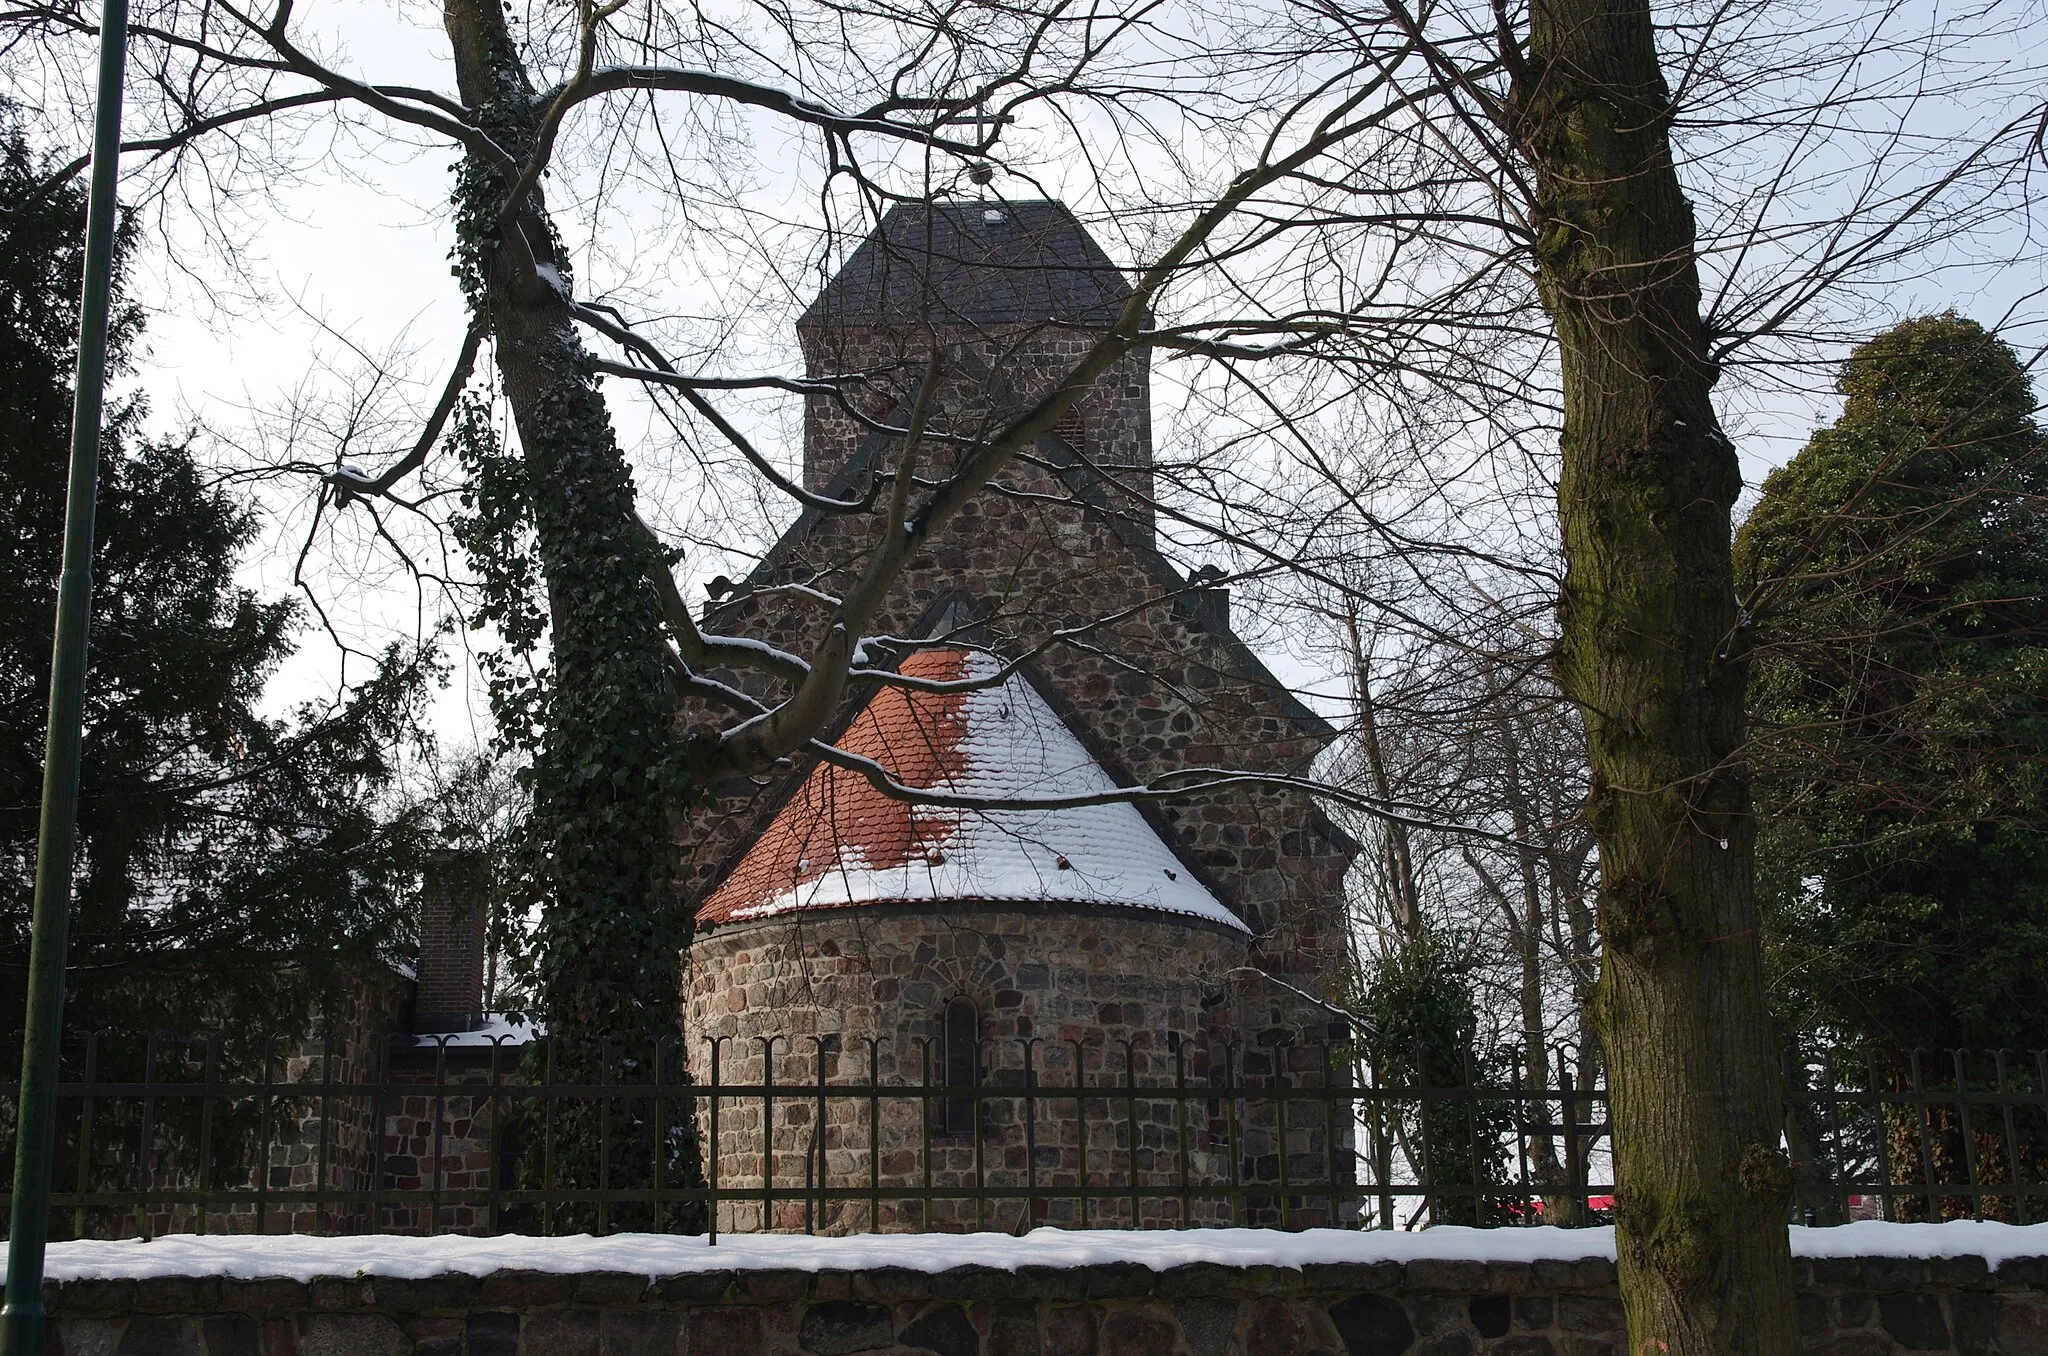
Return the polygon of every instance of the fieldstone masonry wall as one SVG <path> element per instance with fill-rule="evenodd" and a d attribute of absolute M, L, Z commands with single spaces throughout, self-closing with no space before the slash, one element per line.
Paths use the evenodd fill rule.
<path fill-rule="evenodd" d="M 243 1281 L 185 1278 L 57 1283 L 48 1287 L 58 1356 L 861 1356 L 1555 1356 L 1626 1356 L 1612 1262 L 1592 1261 L 1501 1264 L 1458 1261 L 1258 1267 L 1191 1264 L 1157 1272 L 1129 1263 L 1005 1272 L 971 1266 L 934 1274 L 884 1268 L 857 1272 L 772 1270 L 706 1271 L 670 1276 L 516 1272 L 410 1280 L 364 1277 Z M 2048 1258 L 2010 1259 L 1993 1272 L 1978 1258 L 1937 1261 L 1854 1259 L 1800 1262 L 1802 1349 L 1813 1356 L 2039 1356 L 2048 1351 Z"/>
<path fill-rule="evenodd" d="M 270 1190 L 298 1195 L 314 1192 L 362 1192 L 378 1185 L 371 1170 L 377 1109 L 372 1098 L 336 1095 L 323 1108 L 318 1089 L 322 1084 L 365 1085 L 377 1079 L 389 1031 L 401 1021 L 411 1001 L 411 985 L 380 967 L 352 975 L 342 989 L 331 1030 L 274 1050 L 267 1075 L 283 1085 L 305 1085 L 303 1096 L 279 1096 L 278 1107 L 283 1125 L 262 1168 L 266 1181 L 214 1182 L 217 1187 L 252 1189 L 265 1184 Z M 85 1236 L 111 1238 L 148 1237 L 193 1230 L 197 1223 L 193 1206 L 152 1208 L 145 1219 L 132 1209 L 88 1215 Z M 352 1216 L 346 1208 L 303 1203 L 266 1205 L 263 1229 L 310 1233 L 345 1227 Z M 206 1232 L 258 1232 L 257 1207 L 244 1204 L 207 1211 Z M 158 1182 L 175 1181 L 183 1166 L 173 1154 L 160 1151 L 151 1162 Z"/>

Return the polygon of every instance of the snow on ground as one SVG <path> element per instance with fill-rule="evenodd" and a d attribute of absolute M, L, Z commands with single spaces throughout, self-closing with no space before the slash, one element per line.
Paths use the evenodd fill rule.
<path fill-rule="evenodd" d="M 85 1241 L 51 1244 L 46 1269 L 53 1280 L 209 1275 L 239 1278 L 294 1278 L 364 1274 L 411 1280 L 450 1273 L 476 1275 L 514 1269 L 569 1273 L 607 1271 L 659 1276 L 718 1269 L 855 1270 L 887 1266 L 934 1273 L 970 1264 L 1006 1270 L 1129 1262 L 1160 1270 L 1196 1261 L 1234 1266 L 1453 1259 L 1508 1262 L 1614 1258 L 1614 1230 L 1541 1227 L 1491 1229 L 1445 1226 L 1417 1232 L 1317 1230 L 1288 1232 L 1248 1229 L 1140 1232 L 1039 1229 L 1021 1237 L 999 1234 L 830 1237 L 725 1235 L 714 1248 L 701 1237 L 633 1234 L 544 1238 L 522 1236 L 425 1238 L 383 1235 L 348 1237 L 171 1235 L 152 1241 Z M 1865 1221 L 1832 1228 L 1792 1228 L 1792 1251 L 1798 1257 L 1982 1257 L 1993 1269 L 2011 1257 L 2048 1256 L 2048 1224 L 2021 1226 L 1981 1222 L 1911 1224 Z"/>

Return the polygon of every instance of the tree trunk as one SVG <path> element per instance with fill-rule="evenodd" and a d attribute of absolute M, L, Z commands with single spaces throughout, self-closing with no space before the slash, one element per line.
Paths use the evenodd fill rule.
<path fill-rule="evenodd" d="M 533 770 L 534 818 L 543 905 L 538 945 L 539 1011 L 564 1060 L 594 1062 L 599 1039 L 611 1040 L 616 1056 L 646 1058 L 652 1042 L 676 1039 L 680 947 L 687 944 L 687 923 L 676 901 L 672 818 L 684 787 L 658 602 L 648 581 L 649 549 L 637 527 L 631 476 L 569 308 L 568 270 L 537 186 L 498 227 L 512 172 L 472 151 L 459 170 L 457 263 L 471 306 L 488 323 L 500 376 L 517 428 L 525 473 L 520 491 L 545 583 L 550 667 Z M 540 112 L 498 0 L 446 0 L 444 15 L 463 101 L 480 125 L 516 159 L 535 144 Z"/>
<path fill-rule="evenodd" d="M 1375 796 L 1384 803 L 1392 803 L 1394 794 L 1379 735 L 1376 706 L 1372 696 L 1370 668 L 1355 611 L 1346 615 L 1347 635 L 1352 666 L 1360 735 Z M 1390 819 L 1384 822 L 1387 879 L 1398 931 L 1404 946 L 1413 943 L 1421 932 L 1423 920 L 1407 825 Z"/>
<path fill-rule="evenodd" d="M 1499 730 L 1504 784 L 1517 843 L 1515 857 L 1521 892 L 1520 916 L 1508 910 L 1520 969 L 1518 991 L 1522 1028 L 1524 1086 L 1530 1110 L 1544 1120 L 1542 1095 L 1549 1087 L 1549 1058 L 1541 965 L 1541 945 L 1544 929 L 1542 886 L 1534 847 L 1535 829 L 1523 773 L 1523 751 L 1516 730 L 1512 698 L 1501 692 L 1489 676 L 1489 697 L 1499 712 Z M 1557 1187 L 1569 1175 L 1558 1157 L 1553 1139 L 1547 1134 L 1532 1137 L 1529 1148 L 1533 1175 L 1541 1187 Z M 1576 1196 L 1552 1192 L 1544 1193 L 1542 1223 L 1574 1227 L 1584 1223 Z M 1560 1112 L 1569 1115 L 1572 1109 L 1559 1102 Z"/>
<path fill-rule="evenodd" d="M 1602 856 L 1598 912 L 1605 950 L 1595 1015 L 1608 1063 L 1615 1142 L 1620 1279 L 1633 1353 L 1643 1356 L 1790 1356 L 1798 1347 L 1786 1221 L 1792 1176 L 1780 1148 L 1780 1100 L 1762 977 L 1747 774 L 1738 761 L 1746 673 L 1731 566 L 1731 513 L 1741 474 L 1710 402 L 1716 375 L 1702 327 L 1693 220 L 1670 157 L 1669 104 L 1646 0 L 1539 0 L 1532 12 L 1527 69 L 1518 71 L 1511 128 L 1537 179 L 1537 279 L 1558 336 L 1564 403 L 1559 511 L 1567 573 L 1561 603 L 1558 679 L 1584 715 L 1593 780 L 1589 814 Z"/>

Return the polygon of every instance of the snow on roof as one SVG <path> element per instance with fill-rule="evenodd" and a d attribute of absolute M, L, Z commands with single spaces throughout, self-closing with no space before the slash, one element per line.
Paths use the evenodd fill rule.
<path fill-rule="evenodd" d="M 1130 802 L 1051 810 L 971 810 L 916 805 L 888 797 L 855 771 L 820 763 L 699 910 L 699 922 L 713 924 L 806 910 L 881 903 L 953 900 L 1051 902 L 1153 908 L 1243 929 L 1237 917 L 1198 882 Z M 953 693 L 883 687 L 836 741 L 840 748 L 878 763 L 903 785 L 995 799 L 1076 797 L 1113 791 L 1117 785 L 1028 681 L 1016 673 L 997 685 Z M 920 652 L 903 664 L 904 675 L 938 681 L 994 678 L 1002 662 L 984 653 L 944 647 Z"/>

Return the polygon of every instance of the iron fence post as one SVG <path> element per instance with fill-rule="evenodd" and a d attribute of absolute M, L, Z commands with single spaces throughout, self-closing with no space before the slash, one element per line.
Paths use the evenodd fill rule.
<path fill-rule="evenodd" d="M 1927 1219 L 1942 1219 L 1942 1201 L 1935 1195 L 1933 1175 L 1933 1128 L 1929 1123 L 1929 1107 L 1927 1103 L 1927 1091 L 1919 1067 L 1919 1052 L 1916 1048 L 1907 1057 L 1907 1063 L 1913 1072 L 1913 1120 L 1919 1129 L 1919 1156 L 1921 1160 L 1921 1184 L 1927 1188 Z"/>
<path fill-rule="evenodd" d="M 2044 1118 L 2048 1118 L 2048 1049 L 2035 1050 L 2035 1089 L 2040 1101 Z M 2038 1184 L 2031 1187 L 2016 1175 L 2016 1190 L 2024 1201 L 2031 1192 L 2038 1195 L 2048 1195 L 2048 1189 Z M 2021 1216 L 2023 1220 L 2029 1216 L 2023 1206 Z"/>
<path fill-rule="evenodd" d="M 663 1197 L 665 1180 L 664 1161 L 668 1150 L 669 1136 L 666 1124 L 666 1100 L 663 1096 L 662 1071 L 664 1045 L 667 1038 L 657 1038 L 654 1045 L 651 1088 L 652 1108 L 651 1132 L 653 1144 L 652 1165 L 652 1192 L 650 1232 L 667 1232 L 664 1226 Z"/>
<path fill-rule="evenodd" d="M 719 1185 L 720 1160 L 719 1131 L 722 1038 L 713 1038 L 708 1042 L 710 1083 L 708 1113 L 708 1142 L 707 1151 L 708 1169 L 703 1173 L 706 1186 L 705 1205 L 708 1246 L 716 1246 L 718 1237 Z"/>
<path fill-rule="evenodd" d="M 1574 1217 L 1573 1225 L 1590 1219 L 1591 1209 L 1586 1158 L 1578 1132 L 1577 1100 L 1573 1075 L 1568 1068 L 1560 1068 L 1558 1089 L 1563 1116 L 1562 1122 L 1565 1145 L 1567 1187 Z"/>
<path fill-rule="evenodd" d="M 2030 1223 L 2021 1157 L 2012 1100 L 2006 1049 L 2000 1048 L 1994 1052 L 1994 1067 L 1999 1107 L 2003 1129 L 2007 1163 L 2006 1168 L 2014 1187 L 2014 1222 L 2021 1225 Z"/>
<path fill-rule="evenodd" d="M 555 1062 L 555 1037 L 546 1035 L 542 1058 L 543 1084 L 547 1091 L 542 1094 L 543 1134 L 541 1177 L 543 1192 L 542 1202 L 543 1236 L 551 1236 L 555 1233 L 556 1215 L 554 1150 L 556 1117 L 559 1097 L 553 1090 L 553 1073 Z"/>
<path fill-rule="evenodd" d="M 1422 1196 L 1423 1208 L 1431 1225 L 1444 1222 L 1439 1216 L 1441 1182 L 1437 1169 L 1438 1156 L 1435 1152 L 1430 1111 L 1430 1088 L 1425 1048 L 1418 1042 L 1414 1049 L 1412 1065 L 1418 1100 L 1418 1137 L 1422 1160 L 1418 1174 L 1422 1182 L 1428 1184 Z"/>
<path fill-rule="evenodd" d="M 824 1126 L 827 1114 L 827 1094 L 824 1037 L 813 1035 L 816 1082 L 815 1108 L 811 1131 L 811 1143 L 806 1152 L 805 1172 L 806 1176 L 805 1234 L 814 1234 L 818 1223 L 825 1214 L 826 1198 Z"/>
<path fill-rule="evenodd" d="M 1878 1158 L 1880 1206 L 1883 1220 L 1894 1221 L 1898 1213 L 1895 1203 L 1896 1175 L 1891 1152 L 1890 1125 L 1881 1083 L 1889 1080 L 1882 1077 L 1880 1053 L 1875 1046 L 1865 1051 L 1866 1103 L 1871 1109 L 1874 1120 L 1873 1135 Z"/>
<path fill-rule="evenodd" d="M 881 1200 L 879 1177 L 880 1173 L 879 1118 L 880 1104 L 878 1060 L 879 1037 L 868 1037 L 868 1134 L 870 1190 L 869 1213 L 869 1232 L 880 1232 L 881 1228 L 879 1216 Z"/>
<path fill-rule="evenodd" d="M 1472 1214 L 1474 1226 L 1481 1226 L 1485 1223 L 1487 1210 L 1486 1182 L 1479 1130 L 1482 1101 L 1470 1049 L 1461 1050 L 1460 1077 L 1464 1096 L 1460 1104 L 1465 1116 L 1468 1143 L 1467 1148 L 1473 1192 Z"/>
<path fill-rule="evenodd" d="M 1132 1042 L 1125 1039 L 1125 1087 L 1126 1119 L 1128 1124 L 1127 1183 L 1132 1228 L 1142 1228 L 1141 1199 L 1141 1187 L 1139 1181 L 1139 1153 L 1140 1129 L 1138 1118 L 1135 1082 L 1135 1057 Z"/>
<path fill-rule="evenodd" d="M 985 1206 L 986 1172 L 983 1127 L 984 1101 L 981 1044 L 977 1037 L 974 1047 L 974 1063 L 972 1073 L 972 1089 L 973 1095 L 971 1124 L 974 1182 L 973 1211 L 976 1232 L 982 1231 L 985 1223 Z"/>
<path fill-rule="evenodd" d="M 1289 1125 L 1287 1091 L 1283 1057 L 1280 1052 L 1287 1047 L 1273 1047 L 1270 1074 L 1275 1100 L 1276 1145 L 1277 1216 L 1281 1230 L 1288 1230 L 1290 1222 L 1290 1177 L 1288 1161 L 1288 1147 Z"/>
<path fill-rule="evenodd" d="M 762 1231 L 772 1231 L 774 1227 L 773 1203 L 776 1169 L 775 1130 L 773 1117 L 775 1080 L 773 1060 L 774 1035 L 759 1038 L 763 1047 L 762 1103 L 761 1128 L 762 1139 L 763 1193 L 761 1200 Z"/>
<path fill-rule="evenodd" d="M 933 1178 L 932 1090 L 931 1077 L 930 1040 L 920 1040 L 921 1092 L 921 1178 L 920 1215 L 921 1227 L 925 1232 L 931 1229 Z"/>
<path fill-rule="evenodd" d="M 144 1240 L 149 1241 L 153 1232 L 149 1211 L 149 1199 L 154 1187 L 153 1156 L 156 1099 L 153 1090 L 157 1084 L 158 1049 L 161 1033 L 153 1032 L 147 1038 L 144 1069 L 145 1085 L 152 1090 L 144 1096 L 138 1139 L 138 1185 L 140 1196 L 138 1211 Z"/>
<path fill-rule="evenodd" d="M 438 1235 L 440 1226 L 441 1196 L 444 1179 L 445 1131 L 447 1116 L 447 1035 L 435 1036 L 436 1045 L 434 1073 L 435 1082 L 433 1138 L 432 1142 L 433 1162 L 428 1230 L 429 1236 Z M 373 1127 L 377 1140 L 381 1141 L 383 1126 L 380 1107 L 372 1112 L 378 1119 Z M 380 1095 L 376 1100 L 381 1102 L 381 1086 L 389 1077 L 387 1060 L 384 1079 L 380 1079 Z M 373 1204 L 372 1229 L 375 1224 Z"/>
<path fill-rule="evenodd" d="M 1185 1041 L 1176 1041 L 1174 1045 L 1176 1101 L 1176 1122 L 1180 1203 L 1179 1227 L 1185 1229 L 1193 1227 L 1190 1176 L 1190 1149 L 1188 1127 L 1188 1090 Z"/>
<path fill-rule="evenodd" d="M 601 1237 L 610 1233 L 609 1170 L 612 1114 L 611 1051 L 609 1037 L 601 1037 L 599 1047 L 598 1096 L 599 1116 L 598 1196 L 596 1234 Z"/>
<path fill-rule="evenodd" d="M 94 1106 L 95 1100 L 89 1091 L 81 1100 L 78 1158 L 76 1174 L 77 1196 L 73 1217 L 73 1235 L 79 1239 L 85 1236 L 87 1224 L 85 1198 L 90 1189 Z M 85 1072 L 86 1085 L 89 1090 L 96 1081 L 100 1032 L 93 1032 L 87 1037 Z"/>
<path fill-rule="evenodd" d="M 486 1157 L 489 1193 L 486 1205 L 487 1233 L 494 1236 L 500 1233 L 503 1227 L 502 1184 L 504 1177 L 502 1158 L 503 1129 L 510 1114 L 501 1107 L 500 1039 L 492 1037 L 489 1060 L 489 1077 L 490 1093 L 488 1119 L 484 1122 L 488 1136 Z"/>
<path fill-rule="evenodd" d="M 1229 1172 L 1231 1222 L 1233 1226 L 1243 1226 L 1246 1205 L 1242 1179 L 1242 1141 L 1239 1132 L 1238 1099 L 1234 1067 L 1238 1061 L 1235 1046 L 1227 1043 L 1224 1049 L 1223 1103 Z"/>
<path fill-rule="evenodd" d="M 1967 1069 L 1964 1050 L 1956 1049 L 1950 1051 L 1956 1095 L 1957 1116 L 1960 1129 L 1966 1179 L 1969 1187 L 1972 1215 L 1978 1219 L 1984 1218 L 1984 1186 L 1979 1173 L 1974 1129 L 1970 1115 L 1971 1105 L 1966 1086 Z"/>
<path fill-rule="evenodd" d="M 1324 1112 L 1323 1124 L 1325 1169 L 1330 1189 L 1327 1206 L 1326 1227 L 1340 1227 L 1341 1210 L 1338 1193 L 1339 1176 L 1336 1101 L 1330 1094 L 1334 1070 L 1333 1053 L 1329 1042 L 1323 1042 L 1321 1064 Z"/>
<path fill-rule="evenodd" d="M 213 1131 L 216 1081 L 218 1073 L 219 1036 L 210 1034 L 206 1039 L 203 1074 L 204 1090 L 201 1095 L 201 1123 L 197 1170 L 199 1201 L 194 1231 L 203 1237 L 207 1232 L 207 1199 L 211 1181 L 210 1171 L 213 1148 Z"/>
<path fill-rule="evenodd" d="M 261 1090 L 259 1096 L 260 1153 L 257 1162 L 257 1190 L 255 1231 L 260 1234 L 266 1231 L 268 1199 L 272 1171 L 273 1143 L 273 1091 L 276 1083 L 275 1070 L 276 1037 L 272 1036 L 265 1039 Z"/>
<path fill-rule="evenodd" d="M 1019 1232 L 1026 1232 L 1037 1223 L 1038 1202 L 1034 1049 L 1037 1037 L 1019 1041 L 1024 1060 L 1023 1097 L 1026 1174 L 1026 1196 L 1023 1229 Z"/>
<path fill-rule="evenodd" d="M 1078 1195 L 1077 1204 L 1080 1228 L 1089 1228 L 1089 1159 L 1084 1072 L 1084 1048 L 1081 1041 L 1072 1041 L 1073 1051 L 1072 1079 L 1075 1092 L 1074 1098 L 1077 1153 L 1076 1187 Z"/>

